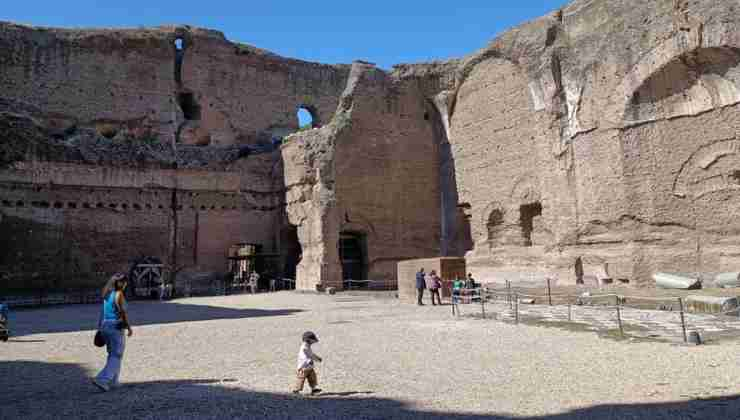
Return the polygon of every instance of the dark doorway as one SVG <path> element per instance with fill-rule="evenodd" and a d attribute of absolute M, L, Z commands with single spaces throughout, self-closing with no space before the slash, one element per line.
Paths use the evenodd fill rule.
<path fill-rule="evenodd" d="M 192 92 L 182 92 L 178 94 L 178 103 L 183 113 L 184 118 L 187 120 L 200 120 L 201 115 L 201 109 L 196 100 Z"/>
<path fill-rule="evenodd" d="M 574 268 L 575 272 L 576 280 L 576 284 L 580 285 L 584 284 L 584 273 L 583 262 L 581 257 L 577 257 Z"/>
<path fill-rule="evenodd" d="M 345 289 L 350 287 L 355 288 L 360 286 L 365 283 L 353 283 L 349 280 L 366 280 L 367 275 L 366 260 L 366 237 L 364 234 L 351 232 L 344 232 L 340 234 L 339 249 L 339 254 L 342 266 L 343 274 L 343 279 L 345 283 Z"/>
<path fill-rule="evenodd" d="M 295 280 L 297 272 L 297 267 L 302 258 L 302 248 L 299 241 L 296 226 L 291 225 L 281 230 L 281 252 L 283 260 L 282 274 L 284 278 Z"/>
<path fill-rule="evenodd" d="M 494 209 L 489 216 L 487 225 L 488 235 L 488 241 L 490 246 L 495 246 L 502 230 L 502 226 L 504 221 L 502 210 Z"/>
<path fill-rule="evenodd" d="M 535 217 L 541 216 L 542 212 L 542 208 L 541 203 L 537 202 L 529 204 L 523 205 L 520 208 L 520 222 L 522 230 L 522 234 L 524 241 L 524 246 L 532 246 L 532 233 L 534 229 L 534 224 L 533 222 Z"/>

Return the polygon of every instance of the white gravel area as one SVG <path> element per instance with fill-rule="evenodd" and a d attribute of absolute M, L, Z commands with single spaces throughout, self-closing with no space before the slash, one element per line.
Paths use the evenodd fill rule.
<path fill-rule="evenodd" d="M 88 380 L 104 365 L 105 351 L 92 346 L 93 329 L 99 309 L 98 305 L 78 305 L 17 311 L 12 314 L 13 339 L 0 345 L 0 419 L 69 418 L 339 418 L 372 419 L 403 418 L 436 419 L 735 419 L 740 418 L 740 387 L 738 357 L 739 343 L 735 341 L 697 347 L 655 342 L 623 342 L 600 338 L 594 333 L 466 318 L 454 319 L 449 307 L 403 305 L 394 299 L 341 294 L 334 296 L 282 293 L 183 299 L 172 302 L 135 302 L 129 305 L 135 333 L 127 344 L 120 388 L 102 394 Z M 326 360 L 318 369 L 322 397 L 294 396 L 288 392 L 295 379 L 295 361 L 302 331 L 314 330 L 321 340 L 314 350 Z"/>

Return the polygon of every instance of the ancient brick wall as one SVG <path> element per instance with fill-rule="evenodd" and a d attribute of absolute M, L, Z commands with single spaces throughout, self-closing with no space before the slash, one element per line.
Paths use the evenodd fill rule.
<path fill-rule="evenodd" d="M 243 242 L 263 244 L 266 251 L 275 251 L 275 226 L 279 226 L 279 197 L 271 189 L 272 157 L 256 158 L 248 163 L 241 163 L 243 173 L 189 170 L 138 170 L 130 168 L 93 167 L 71 163 L 29 162 L 23 168 L 0 172 L 0 229 L 3 233 L 0 269 L 10 277 L 3 287 L 13 288 L 54 287 L 63 288 L 98 285 L 105 274 L 128 269 L 130 262 L 139 256 L 152 256 L 174 266 L 223 273 L 227 268 L 226 255 L 229 246 Z M 249 184 L 242 186 L 242 174 L 248 174 Z M 259 182 L 260 175 L 268 181 Z M 173 259 L 173 246 L 177 253 Z"/>
<path fill-rule="evenodd" d="M 373 68 L 365 73 L 353 93 L 353 107 L 350 127 L 337 142 L 335 157 L 336 194 L 341 231 L 365 235 L 367 242 L 367 278 L 376 280 L 395 278 L 397 260 L 435 256 L 440 254 L 440 222 L 439 147 L 430 116 L 431 107 L 412 83 L 395 81 Z"/>
<path fill-rule="evenodd" d="M 399 259 L 465 255 L 470 272 L 481 281 L 558 279 L 561 283 L 591 282 L 603 277 L 649 286 L 652 272 L 665 271 L 711 277 L 713 273 L 738 268 L 738 146 L 740 91 L 740 25 L 733 1 L 684 1 L 576 0 L 557 11 L 503 33 L 483 49 L 461 60 L 399 65 L 388 73 L 366 63 L 323 65 L 284 58 L 256 48 L 227 41 L 220 32 L 182 26 L 135 30 L 59 30 L 0 23 L 0 134 L 7 140 L 0 144 L 1 224 L 16 240 L 4 250 L 3 264 L 20 264 L 22 273 L 39 264 L 38 259 L 10 258 L 37 248 L 46 261 L 84 260 L 107 268 L 121 263 L 109 255 L 132 255 L 135 237 L 146 237 L 146 252 L 166 252 L 179 262 L 217 271 L 225 247 L 236 241 L 258 242 L 275 251 L 291 252 L 299 289 L 342 285 L 346 234 L 359 235 L 365 266 L 362 276 L 390 279 Z M 77 245 L 68 257 L 52 257 L 53 243 L 100 234 L 90 232 L 110 232 L 127 245 Z M 309 109 L 318 128 L 290 135 L 278 153 L 264 145 L 297 129 L 296 108 Z"/>
<path fill-rule="evenodd" d="M 348 66 L 330 66 L 283 58 L 247 45 L 231 43 L 219 32 L 181 26 L 145 29 L 73 30 L 32 27 L 0 23 L 0 118 L 5 136 L 14 140 L 2 145 L 1 170 L 3 231 L 16 238 L 3 248 L 3 271 L 15 279 L 13 286 L 24 287 L 29 278 L 45 278 L 48 285 L 72 288 L 92 273 L 117 271 L 141 254 L 155 256 L 178 267 L 225 272 L 227 247 L 239 242 L 261 243 L 265 252 L 279 253 L 277 240 L 283 223 L 283 183 L 280 156 L 255 149 L 222 149 L 233 144 L 265 145 L 298 129 L 297 107 L 309 109 L 317 126 L 331 119 L 347 80 Z M 51 250 L 62 248 L 69 237 L 70 249 L 83 268 L 58 275 L 52 267 L 67 264 L 68 257 L 53 257 Z M 46 261 L 43 269 L 33 270 L 40 258 Z M 202 146 L 198 151 L 177 144 Z M 32 256 L 34 249 L 49 249 Z"/>
<path fill-rule="evenodd" d="M 345 66 L 331 66 L 286 59 L 249 46 L 228 42 L 221 34 L 194 29 L 185 39 L 181 86 L 184 91 L 192 92 L 200 110 L 200 120 L 197 124 L 204 130 L 211 133 L 213 144 L 250 143 L 260 140 L 269 140 L 273 134 L 281 137 L 298 129 L 296 114 L 298 107 L 305 107 L 312 115 L 315 125 L 325 124 L 331 119 L 336 109 L 339 98 L 346 85 L 346 80 L 349 69 Z"/>
<path fill-rule="evenodd" d="M 273 135 L 281 137 L 298 129 L 297 109 L 302 106 L 311 111 L 318 125 L 331 118 L 346 82 L 348 67 L 323 65 L 284 58 L 250 46 L 228 42 L 220 32 L 187 27 L 162 27 L 149 29 L 91 30 L 71 30 L 30 27 L 0 22 L 0 63 L 4 70 L 0 77 L 2 97 L 13 102 L 13 108 L 29 108 L 50 127 L 64 130 L 74 126 L 92 126 L 103 132 L 115 133 L 124 130 L 143 138 L 156 137 L 169 141 L 182 132 L 184 142 L 220 145 L 271 140 Z"/>
<path fill-rule="evenodd" d="M 740 263 L 735 246 L 737 226 L 736 156 L 738 85 L 738 22 L 721 19 L 732 8 L 729 3 L 701 1 L 688 7 L 681 2 L 641 2 L 638 9 L 630 2 L 573 2 L 558 12 L 508 32 L 461 65 L 451 118 L 450 136 L 460 199 L 469 217 L 475 248 L 467 254 L 469 266 L 478 279 L 540 281 L 549 276 L 568 283 L 605 277 L 648 286 L 655 271 L 686 273 L 707 279 Z M 530 230 L 530 237 L 522 243 L 522 230 Z M 541 207 L 520 208 L 536 200 Z"/>

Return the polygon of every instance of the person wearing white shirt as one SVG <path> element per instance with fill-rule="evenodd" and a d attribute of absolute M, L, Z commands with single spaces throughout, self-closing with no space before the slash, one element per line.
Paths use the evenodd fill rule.
<path fill-rule="evenodd" d="M 312 352 L 311 345 L 319 341 L 316 335 L 312 331 L 308 331 L 303 334 L 302 341 L 297 360 L 297 380 L 296 385 L 292 392 L 296 395 L 303 390 L 305 382 L 307 379 L 312 395 L 322 392 L 317 386 L 318 384 L 316 371 L 314 365 L 314 361 L 322 362 L 322 358 Z"/>
<path fill-rule="evenodd" d="M 258 273 L 254 271 L 250 274 L 249 279 L 249 284 L 251 291 L 252 295 L 253 294 L 257 293 L 258 286 L 258 282 L 260 277 Z"/>

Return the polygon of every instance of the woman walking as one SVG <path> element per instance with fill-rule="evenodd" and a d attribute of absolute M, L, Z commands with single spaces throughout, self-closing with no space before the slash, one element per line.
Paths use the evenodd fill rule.
<path fill-rule="evenodd" d="M 435 270 L 432 270 L 427 277 L 427 287 L 430 291 L 432 305 L 436 305 L 435 302 L 435 295 L 438 304 L 442 305 L 440 294 L 440 288 L 442 287 L 441 280 L 437 275 Z"/>
<path fill-rule="evenodd" d="M 121 273 L 117 273 L 107 282 L 102 292 L 103 298 L 102 311 L 98 327 L 106 343 L 108 355 L 105 367 L 93 380 L 93 384 L 102 390 L 107 391 L 118 384 L 125 344 L 124 328 L 130 338 L 133 333 L 128 321 L 124 291 L 127 286 L 127 277 Z"/>

